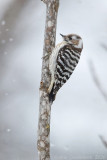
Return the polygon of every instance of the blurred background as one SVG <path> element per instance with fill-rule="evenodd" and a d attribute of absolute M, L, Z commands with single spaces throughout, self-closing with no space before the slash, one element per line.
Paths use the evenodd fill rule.
<path fill-rule="evenodd" d="M 52 107 L 51 120 L 51 156 L 53 160 L 107 160 L 107 0 L 60 0 L 60 4 L 57 22 L 57 26 L 56 43 L 62 42 L 59 33 L 65 34 L 74 33 L 79 34 L 83 39 L 84 47 L 80 61 L 75 71 L 70 79 L 60 90 Z M 45 13 L 46 9 L 44 3 L 39 0 L 0 0 L 0 160 L 37 160 L 37 151 L 36 147 L 39 101 L 39 85 L 41 73 L 42 58 L 44 36 L 45 18 Z"/>

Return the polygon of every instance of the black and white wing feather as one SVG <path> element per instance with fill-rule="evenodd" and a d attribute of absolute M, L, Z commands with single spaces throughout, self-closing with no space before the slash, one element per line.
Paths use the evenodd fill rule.
<path fill-rule="evenodd" d="M 52 89 L 49 95 L 49 101 L 53 102 L 55 100 L 55 96 L 58 91 L 63 85 L 70 77 L 74 70 L 80 58 L 80 54 L 81 52 L 77 50 L 73 51 L 75 50 L 70 47 L 66 45 L 67 46 L 62 47 L 59 51 L 56 61 L 56 65 L 54 75 L 54 81 Z"/>

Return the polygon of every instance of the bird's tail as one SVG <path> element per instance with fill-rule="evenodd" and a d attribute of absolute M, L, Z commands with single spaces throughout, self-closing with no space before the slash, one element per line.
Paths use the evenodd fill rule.
<path fill-rule="evenodd" d="M 52 103 L 53 103 L 53 102 L 55 99 L 56 93 L 54 93 L 54 87 L 53 85 L 51 92 L 49 94 L 49 102 Z"/>

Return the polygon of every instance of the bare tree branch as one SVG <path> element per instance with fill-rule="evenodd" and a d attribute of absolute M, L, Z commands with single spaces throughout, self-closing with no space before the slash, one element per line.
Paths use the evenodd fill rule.
<path fill-rule="evenodd" d="M 107 101 L 107 94 L 104 90 L 99 79 L 94 66 L 93 62 L 90 60 L 89 62 L 89 66 L 92 77 L 94 81 L 100 92 L 106 101 Z"/>
<path fill-rule="evenodd" d="M 43 0 L 43 1 L 46 5 L 46 22 L 45 27 L 44 44 L 43 53 L 42 70 L 40 88 L 40 97 L 39 114 L 38 132 L 38 139 L 37 144 L 39 156 L 39 160 L 50 160 L 50 119 L 51 109 L 51 105 L 49 102 L 49 98 L 47 92 L 48 86 L 49 88 L 50 81 L 49 66 L 48 68 L 49 62 L 49 55 L 51 54 L 52 50 L 55 46 L 56 34 L 56 28 L 57 16 L 59 4 L 59 0 Z M 47 57 L 47 58 L 44 57 L 48 56 Z"/>
<path fill-rule="evenodd" d="M 99 137 L 100 138 L 102 142 L 106 149 L 107 147 L 107 142 L 101 134 Z"/>

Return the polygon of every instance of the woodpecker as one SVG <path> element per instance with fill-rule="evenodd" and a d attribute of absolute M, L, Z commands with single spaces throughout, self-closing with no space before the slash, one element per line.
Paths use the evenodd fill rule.
<path fill-rule="evenodd" d="M 79 61 L 80 57 L 83 47 L 83 43 L 82 39 L 79 35 L 73 34 L 65 35 L 59 34 L 62 36 L 63 40 L 62 42 L 57 45 L 56 46 L 53 50 L 51 56 L 50 54 L 49 63 L 49 68 L 51 75 L 51 82 L 49 88 L 48 87 L 49 101 L 52 103 L 55 99 L 55 97 L 58 91 L 70 77 L 73 72 Z"/>

